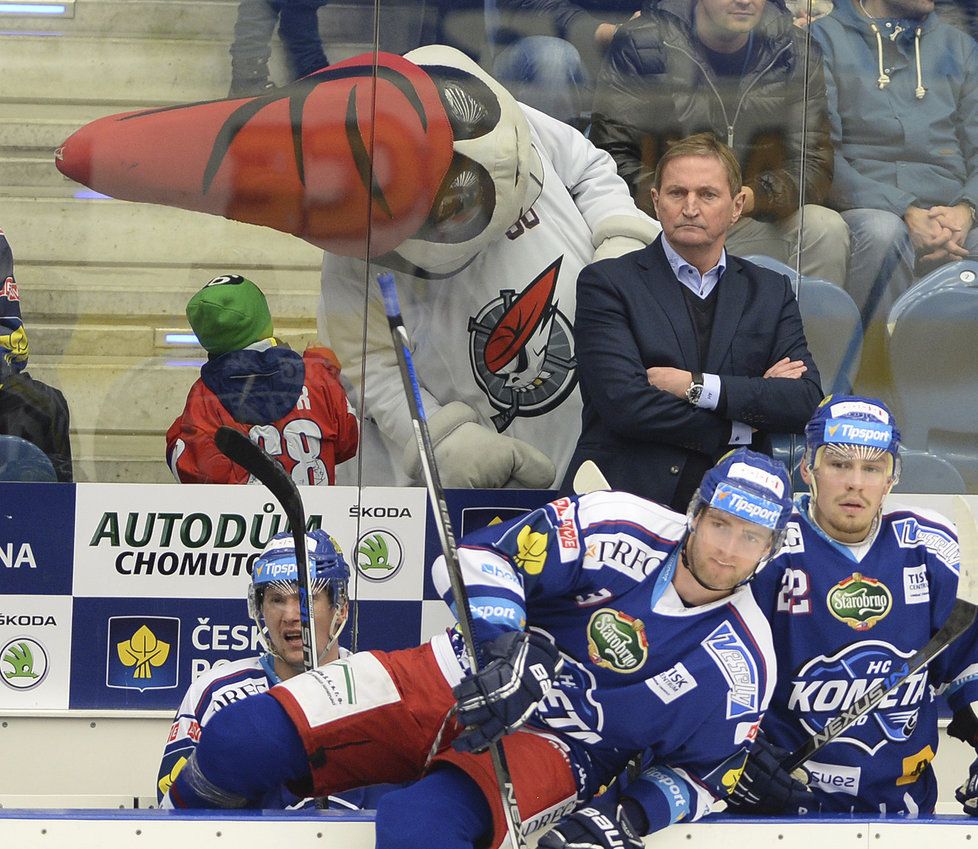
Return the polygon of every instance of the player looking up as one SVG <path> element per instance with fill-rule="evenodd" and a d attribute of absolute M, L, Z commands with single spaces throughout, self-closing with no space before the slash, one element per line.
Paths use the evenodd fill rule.
<path fill-rule="evenodd" d="M 591 797 L 643 749 L 656 754 L 608 816 L 585 807 L 560 824 L 554 838 L 576 830 L 640 834 L 661 829 L 676 819 L 697 820 L 733 788 L 774 684 L 769 627 L 744 584 L 779 547 L 792 502 L 785 467 L 765 456 L 739 448 L 707 472 L 685 516 L 630 494 L 604 491 L 556 500 L 520 518 L 474 532 L 461 540 L 458 557 L 468 590 L 481 671 L 471 675 L 458 632 L 452 630 L 417 648 L 391 652 L 361 652 L 320 667 L 221 711 L 205 729 L 198 748 L 171 788 L 167 802 L 177 807 L 252 807 L 269 788 L 284 784 L 301 794 L 324 794 L 370 782 L 421 779 L 384 797 L 377 808 L 377 847 L 499 847 L 507 830 L 487 747 L 502 738 L 526 831 L 549 824 Z M 435 585 L 451 604 L 447 566 L 442 558 L 434 566 Z"/>
<path fill-rule="evenodd" d="M 731 805 L 744 813 L 781 813 L 813 810 L 925 814 L 934 812 L 938 785 L 931 764 L 938 745 L 938 708 L 931 689 L 944 689 L 955 714 L 949 733 L 978 745 L 978 721 L 970 704 L 978 700 L 978 641 L 973 627 L 926 667 L 910 677 L 876 709 L 815 754 L 807 763 L 809 787 L 786 776 L 777 765 L 783 753 L 767 744 L 795 751 L 878 680 L 895 671 L 942 626 L 956 598 L 960 552 L 953 523 L 937 513 L 882 506 L 900 473 L 900 434 L 889 408 L 876 398 L 834 395 L 824 399 L 808 424 L 801 473 L 812 493 L 800 497 L 788 528 L 786 545 L 751 584 L 760 607 L 769 612 L 780 674 L 762 732 Z M 978 801 L 978 766 L 973 766 L 968 784 L 957 796 L 974 815 Z"/>
<path fill-rule="evenodd" d="M 274 536 L 255 563 L 248 591 L 248 611 L 255 623 L 264 652 L 260 655 L 216 666 L 196 679 L 187 691 L 178 709 L 165 747 L 158 778 L 158 795 L 161 799 L 196 747 L 202 729 L 219 710 L 246 697 L 267 691 L 270 687 L 303 672 L 303 661 L 298 600 L 298 579 L 293 538 L 289 531 Z M 347 620 L 348 607 L 347 592 L 350 570 L 341 553 L 326 532 L 316 529 L 306 535 L 309 563 L 314 575 L 314 601 L 319 662 L 336 660 L 342 652 L 337 641 Z M 311 804 L 311 800 L 298 797 L 281 785 L 270 789 L 261 800 L 261 808 L 292 808 Z"/>

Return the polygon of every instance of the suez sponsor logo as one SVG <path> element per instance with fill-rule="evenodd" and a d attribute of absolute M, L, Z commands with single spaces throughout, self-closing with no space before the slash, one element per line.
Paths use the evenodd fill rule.
<path fill-rule="evenodd" d="M 89 547 L 95 549 L 124 549 L 115 556 L 115 571 L 123 575 L 203 575 L 217 576 L 246 574 L 250 572 L 261 551 L 276 533 L 289 529 L 288 522 L 273 503 L 266 503 L 261 512 L 248 516 L 223 512 L 215 517 L 205 513 L 150 512 L 131 512 L 126 514 L 110 511 L 103 513 L 89 542 Z M 322 514 L 313 514 L 307 517 L 306 530 L 321 529 Z M 231 549 L 250 544 L 253 552 L 204 550 L 199 549 Z M 191 550 L 180 553 L 166 549 L 177 546 Z"/>
<path fill-rule="evenodd" d="M 728 685 L 726 715 L 730 719 L 757 712 L 760 704 L 759 679 L 756 661 L 729 622 L 725 621 L 718 626 L 702 643 L 722 673 Z"/>
<path fill-rule="evenodd" d="M 0 545 L 0 567 L 12 569 L 24 568 L 37 569 L 37 563 L 30 543 L 25 542 L 18 544 L 8 542 Z"/>
<path fill-rule="evenodd" d="M 817 787 L 825 792 L 846 794 L 854 796 L 858 795 L 861 772 L 861 768 L 835 764 L 827 764 L 810 760 L 805 763 L 805 769 L 809 775 L 809 784 Z"/>
<path fill-rule="evenodd" d="M 958 563 L 960 555 L 958 542 L 947 532 L 934 526 L 922 526 L 914 517 L 893 521 L 892 528 L 898 544 L 902 548 L 915 548 L 921 544 L 948 566 L 953 566 Z"/>

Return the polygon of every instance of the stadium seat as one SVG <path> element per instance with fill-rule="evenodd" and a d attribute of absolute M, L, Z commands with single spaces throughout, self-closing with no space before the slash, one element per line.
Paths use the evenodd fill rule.
<path fill-rule="evenodd" d="M 901 452 L 902 470 L 900 480 L 892 491 L 900 493 L 964 494 L 967 490 L 964 480 L 953 464 L 944 458 L 926 452 L 903 448 Z"/>
<path fill-rule="evenodd" d="M 896 301 L 888 316 L 889 354 L 894 385 L 901 404 L 903 440 L 908 449 L 931 454 L 950 462 L 960 474 L 968 492 L 978 492 L 978 389 L 976 385 L 975 348 L 978 337 L 978 263 L 966 260 L 946 265 L 929 274 Z"/>
<path fill-rule="evenodd" d="M 826 394 L 850 391 L 860 364 L 863 337 L 859 311 L 852 298 L 841 288 L 823 279 L 800 275 L 788 265 L 763 255 L 748 255 L 744 259 L 788 276 L 794 285 L 809 347 L 821 375 L 822 389 Z"/>
<path fill-rule="evenodd" d="M 10 435 L 0 435 L 0 481 L 23 482 L 57 482 L 57 477 L 52 462 L 42 450 L 33 444 L 19 437 Z"/>

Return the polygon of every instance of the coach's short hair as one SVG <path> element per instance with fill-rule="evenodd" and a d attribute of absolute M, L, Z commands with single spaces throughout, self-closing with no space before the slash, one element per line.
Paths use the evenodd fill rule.
<path fill-rule="evenodd" d="M 739 163 L 730 148 L 709 132 L 695 134 L 671 143 L 666 151 L 658 161 L 656 166 L 653 185 L 656 190 L 661 189 L 661 179 L 666 165 L 672 160 L 687 156 L 709 156 L 718 159 L 726 171 L 728 182 L 732 196 L 736 195 L 742 187 L 742 176 Z"/>

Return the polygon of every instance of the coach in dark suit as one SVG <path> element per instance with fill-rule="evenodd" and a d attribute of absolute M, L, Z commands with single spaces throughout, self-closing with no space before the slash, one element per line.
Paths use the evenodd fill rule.
<path fill-rule="evenodd" d="M 563 487 L 566 491 L 577 468 L 587 458 L 596 462 L 614 488 L 636 493 L 684 512 L 704 472 L 724 453 L 743 444 L 771 454 L 771 432 L 801 433 L 822 396 L 818 371 L 808 349 L 797 302 L 787 277 L 725 253 L 726 230 L 738 219 L 744 202 L 739 165 L 727 147 L 706 133 L 678 141 L 659 161 L 651 194 L 664 233 L 647 248 L 585 267 L 578 278 L 575 341 L 583 401 L 582 432 Z"/>

